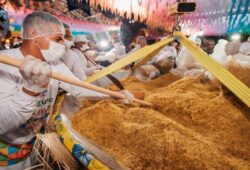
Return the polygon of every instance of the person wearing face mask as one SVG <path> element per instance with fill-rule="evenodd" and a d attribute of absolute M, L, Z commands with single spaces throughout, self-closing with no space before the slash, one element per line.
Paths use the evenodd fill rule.
<path fill-rule="evenodd" d="M 5 50 L 0 52 L 0 55 L 8 56 L 22 61 L 20 69 L 0 63 L 0 82 L 1 86 L 0 91 L 0 143 L 2 152 L 0 152 L 0 170 L 22 170 L 32 166 L 32 161 L 31 157 L 32 145 L 35 139 L 35 134 L 40 132 L 46 126 L 47 120 L 52 111 L 53 106 L 58 92 L 58 87 L 68 92 L 73 96 L 80 98 L 105 98 L 109 96 L 52 79 L 48 76 L 51 70 L 71 77 L 77 79 L 71 71 L 59 60 L 65 54 L 64 35 L 64 29 L 62 23 L 55 17 L 45 12 L 36 11 L 26 16 L 22 25 L 22 33 L 23 43 L 20 48 Z M 127 96 L 125 103 L 133 100 L 133 96 L 124 90 L 122 93 Z"/>
<path fill-rule="evenodd" d="M 65 30 L 64 41 L 64 43 L 66 47 L 66 52 L 64 56 L 62 58 L 63 63 L 65 64 L 76 77 L 81 80 L 85 80 L 86 78 L 85 70 L 84 69 L 83 65 L 84 65 L 83 61 L 79 56 L 72 48 L 74 44 L 73 42 L 73 38 L 71 33 L 70 28 L 67 24 L 64 23 L 63 25 Z"/>
<path fill-rule="evenodd" d="M 147 45 L 147 41 L 145 37 L 143 36 L 138 36 L 136 39 L 136 44 L 134 48 L 127 53 L 130 54 L 137 51 L 142 48 L 146 46 Z M 138 60 L 135 62 L 131 63 L 130 67 L 134 67 L 134 65 L 135 65 L 141 61 L 142 60 Z"/>
<path fill-rule="evenodd" d="M 83 64 L 83 66 L 86 76 L 90 76 L 94 74 L 94 72 L 101 69 L 101 66 L 97 65 L 97 66 L 92 64 L 84 54 L 89 49 L 88 44 L 87 46 L 88 41 L 85 35 L 77 35 L 74 39 L 74 45 L 75 45 L 73 49 L 78 55 L 81 59 Z"/>

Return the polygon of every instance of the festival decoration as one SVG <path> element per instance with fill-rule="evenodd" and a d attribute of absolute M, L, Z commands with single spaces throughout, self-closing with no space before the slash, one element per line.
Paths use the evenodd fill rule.
<path fill-rule="evenodd" d="M 188 0 L 188 2 L 196 2 L 197 6 L 195 12 L 188 14 L 183 15 L 181 24 L 183 32 L 187 34 L 192 34 L 198 32 L 202 30 L 205 35 L 219 35 L 227 33 L 240 32 L 246 33 L 250 32 L 248 24 L 249 22 L 249 6 L 250 0 L 238 0 L 240 1 L 232 0 L 212 0 L 208 1 L 200 0 Z M 116 14 L 129 19 L 139 21 L 144 21 L 151 27 L 159 27 L 163 28 L 168 31 L 171 31 L 173 27 L 176 22 L 176 17 L 170 15 L 168 10 L 170 6 L 176 3 L 176 0 L 129 0 L 125 1 L 115 0 L 91 0 L 89 4 L 93 7 L 101 6 L 101 10 L 108 10 Z"/>
<path fill-rule="evenodd" d="M 100 24 L 87 21 L 73 18 L 65 15 L 59 15 L 59 13 L 54 13 L 53 15 L 57 16 L 61 21 L 69 25 L 70 25 L 73 35 L 82 34 L 88 34 L 92 33 L 101 32 L 109 30 L 117 30 L 120 28 L 119 27 L 111 25 Z M 11 26 L 14 27 L 13 33 L 16 34 L 20 33 L 21 27 L 23 20 L 26 16 L 27 15 L 32 12 L 36 10 L 32 9 L 28 9 L 24 7 L 23 7 L 18 10 L 13 9 L 12 6 L 8 5 L 7 5 L 4 7 L 8 14 L 10 23 Z"/>
<path fill-rule="evenodd" d="M 180 24 L 184 33 L 191 34 L 203 31 L 204 35 L 212 35 L 231 34 L 235 32 L 239 32 L 249 34 L 250 30 L 249 19 L 249 8 L 250 0 L 212 0 L 208 1 L 200 0 L 196 0 L 197 7 L 195 12 L 188 14 L 184 14 Z M 112 13 L 134 21 L 138 21 L 146 23 L 150 28 L 161 28 L 171 33 L 173 27 L 176 23 L 176 16 L 170 15 L 169 9 L 171 5 L 175 4 L 177 0 L 110 0 L 90 0 L 88 2 L 92 8 L 99 8 L 100 5 L 102 11 L 108 11 Z M 81 34 L 92 33 L 110 30 L 119 29 L 117 26 L 110 26 L 103 24 L 99 24 L 86 21 L 79 19 L 73 19 L 72 15 L 75 11 L 65 13 L 68 9 L 66 0 L 59 0 L 54 4 L 47 1 L 41 2 L 26 0 L 20 0 L 21 3 L 26 5 L 27 8 L 22 7 L 18 10 L 9 9 L 11 8 L 11 6 L 7 6 L 8 15 L 10 16 L 10 20 L 11 26 L 15 27 L 16 32 L 20 31 L 20 26 L 23 19 L 29 12 L 36 10 L 42 10 L 47 11 L 59 17 L 64 22 L 70 25 L 73 31 L 73 34 Z M 187 0 L 187 2 L 194 2 L 194 0 Z"/>

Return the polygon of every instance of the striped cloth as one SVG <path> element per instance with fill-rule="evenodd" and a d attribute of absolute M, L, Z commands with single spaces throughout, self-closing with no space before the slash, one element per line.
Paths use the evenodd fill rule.
<path fill-rule="evenodd" d="M 28 157 L 30 156 L 32 149 L 32 142 L 25 144 L 8 144 L 4 142 L 0 141 L 0 167 L 8 166 L 16 164 L 22 161 Z"/>

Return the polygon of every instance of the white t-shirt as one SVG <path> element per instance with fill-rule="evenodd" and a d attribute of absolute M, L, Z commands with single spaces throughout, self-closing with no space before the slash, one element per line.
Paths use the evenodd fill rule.
<path fill-rule="evenodd" d="M 97 69 L 97 67 L 93 65 L 93 64 L 88 61 L 87 60 L 83 53 L 77 49 L 75 48 L 73 48 L 73 51 L 77 53 L 78 56 L 82 62 L 81 63 L 83 66 L 83 68 L 85 72 L 86 76 L 89 76 L 93 74 Z"/>
<path fill-rule="evenodd" d="M 124 57 L 125 55 L 126 57 L 126 51 L 124 46 L 120 43 L 114 43 L 114 52 L 116 55 L 118 60 L 119 59 L 120 59 Z"/>
<path fill-rule="evenodd" d="M 83 62 L 81 58 L 80 60 L 80 58 L 76 52 L 71 49 L 67 49 L 65 54 L 62 58 L 63 63 L 65 64 L 76 77 L 81 80 L 85 80 L 86 79 L 86 75 L 84 69 L 84 64 Z"/>
<path fill-rule="evenodd" d="M 24 80 L 21 75 L 18 69 L 14 67 L 1 63 L 0 64 L 0 131 L 0 140 L 7 143 L 16 144 L 23 144 L 29 142 L 35 135 L 34 130 L 39 132 L 41 128 L 45 125 L 47 118 L 51 112 L 56 98 L 59 87 L 68 92 L 75 97 L 84 98 L 82 97 L 91 98 L 99 98 L 108 97 L 106 95 L 66 83 L 51 79 L 47 89 L 43 91 L 40 95 L 36 97 L 28 95 L 21 90 L 24 84 Z M 53 65 L 52 66 L 52 70 L 73 78 L 77 79 L 73 74 L 63 63 L 59 62 L 54 62 L 49 64 Z M 0 50 L 0 55 L 5 55 L 20 60 L 24 58 L 19 48 L 1 51 Z"/>

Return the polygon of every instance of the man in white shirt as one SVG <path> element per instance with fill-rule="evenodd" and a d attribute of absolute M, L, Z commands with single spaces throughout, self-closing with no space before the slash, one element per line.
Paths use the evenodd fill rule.
<path fill-rule="evenodd" d="M 69 69 L 62 63 L 57 60 L 65 54 L 64 38 L 64 29 L 62 24 L 56 17 L 44 12 L 34 12 L 26 16 L 23 22 L 22 29 L 23 45 L 19 48 L 1 51 L 0 55 L 4 55 L 23 61 L 19 72 L 19 69 L 0 63 L 0 82 L 1 86 L 0 91 L 0 144 L 1 148 L 0 157 L 0 170 L 10 170 L 8 169 L 22 170 L 31 166 L 32 165 L 30 155 L 32 148 L 32 141 L 35 137 L 35 134 L 40 132 L 45 125 L 48 117 L 51 113 L 57 93 L 59 87 L 76 97 L 83 98 L 90 98 L 94 97 L 105 98 L 109 96 L 82 88 L 52 79 L 51 80 L 48 76 L 51 70 L 58 72 L 71 77 L 77 79 Z M 129 101 L 132 101 L 133 97 L 125 91 L 124 93 Z"/>
<path fill-rule="evenodd" d="M 75 51 L 78 55 L 82 61 L 84 70 L 86 75 L 86 76 L 90 76 L 94 74 L 94 72 L 102 68 L 99 66 L 97 66 L 88 61 L 84 55 L 84 51 L 85 53 L 88 49 L 89 48 L 87 44 L 88 41 L 85 35 L 77 35 L 74 39 L 74 45 L 75 45 L 73 49 L 73 51 Z"/>
<path fill-rule="evenodd" d="M 78 55 L 72 48 L 74 44 L 72 35 L 70 29 L 70 27 L 66 24 L 64 23 L 63 25 L 65 30 L 64 41 L 66 48 L 66 52 L 64 56 L 62 58 L 63 63 L 65 64 L 76 77 L 81 80 L 85 80 L 86 79 L 86 75 L 85 73 L 83 59 L 81 59 Z"/>

